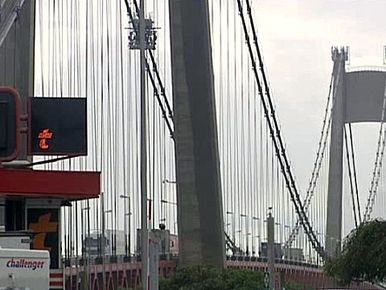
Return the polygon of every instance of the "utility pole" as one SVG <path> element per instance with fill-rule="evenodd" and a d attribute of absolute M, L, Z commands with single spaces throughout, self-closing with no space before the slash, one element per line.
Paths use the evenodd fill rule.
<path fill-rule="evenodd" d="M 146 82 L 145 75 L 146 65 L 145 52 L 146 48 L 145 29 L 145 19 L 144 14 L 145 4 L 145 0 L 140 0 L 140 7 L 139 31 L 140 37 L 140 64 L 141 68 L 140 73 L 141 102 L 141 169 L 140 173 L 141 181 L 141 222 L 142 234 L 141 242 L 142 282 L 142 290 L 148 290 L 148 235 L 147 212 L 147 142 L 146 133 L 147 129 L 146 120 Z"/>
<path fill-rule="evenodd" d="M 105 290 L 106 290 L 106 275 L 105 262 L 106 264 L 105 257 L 105 249 L 106 245 L 105 234 L 105 214 L 104 197 L 104 193 L 102 193 L 100 198 L 101 202 L 101 220 L 102 226 L 101 224 L 102 230 L 101 244 L 102 264 L 102 270 L 103 268 L 102 277 L 102 289 Z"/>

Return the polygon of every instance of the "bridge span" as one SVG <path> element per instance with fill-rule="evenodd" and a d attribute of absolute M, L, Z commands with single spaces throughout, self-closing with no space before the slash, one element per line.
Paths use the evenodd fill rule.
<path fill-rule="evenodd" d="M 334 288 L 334 282 L 323 274 L 323 261 L 340 249 L 346 232 L 374 217 L 385 217 L 386 197 L 385 169 L 386 127 L 386 69 L 352 71 L 349 66 L 349 51 L 345 48 L 332 48 L 333 67 L 329 87 L 326 79 L 327 104 L 324 110 L 312 99 L 313 119 L 320 110 L 322 129 L 319 139 L 302 133 L 309 124 L 293 98 L 289 107 L 282 92 L 276 95 L 268 79 L 268 69 L 257 31 L 259 18 L 263 13 L 257 1 L 243 0 L 226 1 L 216 0 L 153 0 L 89 1 L 2 0 L 0 4 L 0 86 L 15 87 L 20 93 L 22 108 L 12 119 L 17 129 L 12 130 L 20 143 L 19 160 L 9 160 L 9 155 L 0 158 L 0 192 L 0 228 L 8 232 L 29 231 L 48 238 L 42 248 L 51 248 L 52 289 L 73 289 L 118 289 L 124 287 L 136 289 L 141 281 L 141 262 L 109 258 L 124 255 L 129 258 L 141 250 L 147 261 L 147 229 L 164 228 L 179 244 L 179 260 L 161 261 L 159 272 L 161 277 L 170 277 L 178 266 L 201 263 L 267 272 L 267 262 L 255 257 L 225 257 L 234 253 L 257 254 L 261 245 L 268 242 L 267 216 L 272 214 L 272 242 L 288 253 L 296 250 L 304 263 L 282 260 L 275 262 L 276 283 L 290 281 L 315 289 Z M 81 157 L 78 151 L 58 156 L 46 151 L 34 156 L 29 147 L 40 142 L 38 133 L 31 140 L 31 113 L 27 98 L 38 100 L 78 99 L 88 105 L 83 136 L 87 149 Z M 376 123 L 374 162 L 369 171 L 370 191 L 362 190 L 356 175 L 363 172 L 355 161 L 354 138 L 360 123 Z M 304 154 L 298 164 L 291 162 L 290 153 L 297 145 L 286 143 L 285 129 L 280 122 L 279 114 L 285 106 L 292 108 L 292 115 L 303 123 L 294 132 L 304 144 L 317 147 L 314 161 Z M 62 177 L 73 173 L 84 181 L 88 172 L 94 172 L 93 192 L 85 197 L 85 189 L 69 191 L 69 186 L 81 182 L 65 182 Z M 295 178 L 296 166 L 307 161 L 312 165 L 308 184 L 303 176 Z M 98 244 L 96 255 L 104 258 L 91 263 L 90 239 Z M 351 285 L 351 289 L 378 289 L 370 285 L 360 283 Z M 5 147 L 7 134 L 0 134 L 0 154 Z M 60 183 L 48 177 L 61 172 Z M 40 187 L 38 191 L 25 181 L 31 173 L 29 180 Z M 146 23 L 146 50 L 143 46 L 143 28 Z M 47 221 L 53 228 L 35 226 Z M 63 259 L 73 262 L 61 269 Z M 39 181 L 49 179 L 51 188 Z M 309 71 L 315 71 L 315 64 L 310 62 Z M 307 63 L 300 54 L 298 63 Z M 292 65 L 289 75 L 298 69 Z M 146 79 L 144 75 L 143 60 L 146 64 Z M 19 121 L 27 127 L 18 129 Z M 303 78 L 301 88 L 309 81 Z M 138 65 L 141 61 L 141 80 Z M 39 243 L 32 243 L 35 250 Z"/>
<path fill-rule="evenodd" d="M 78 290 L 87 288 L 93 290 L 103 289 L 103 281 L 106 281 L 106 290 L 127 289 L 140 289 L 141 279 L 141 262 L 124 262 L 97 264 L 92 262 L 90 265 L 67 267 L 64 272 L 65 284 L 65 289 L 69 290 L 74 289 Z M 305 288 L 303 289 L 353 289 L 368 290 L 385 289 L 378 286 L 365 282 L 354 282 L 345 288 L 336 285 L 336 281 L 325 275 L 322 268 L 316 265 L 294 261 L 282 260 L 276 260 L 275 267 L 275 289 L 283 289 L 284 285 L 289 282 Z M 227 256 L 227 260 L 225 264 L 227 268 L 248 269 L 268 273 L 268 264 L 266 259 L 257 257 Z M 178 262 L 176 257 L 172 259 L 160 261 L 159 274 L 161 278 L 168 278 L 173 276 L 176 271 Z M 82 262 L 73 264 L 82 264 Z"/>

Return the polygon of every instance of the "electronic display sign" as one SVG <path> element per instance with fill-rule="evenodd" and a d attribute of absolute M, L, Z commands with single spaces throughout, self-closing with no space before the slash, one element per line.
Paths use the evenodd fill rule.
<path fill-rule="evenodd" d="M 30 106 L 29 115 L 30 120 L 29 125 L 29 151 L 30 155 L 87 155 L 87 106 L 85 98 L 52 98 L 32 97 L 29 102 Z"/>

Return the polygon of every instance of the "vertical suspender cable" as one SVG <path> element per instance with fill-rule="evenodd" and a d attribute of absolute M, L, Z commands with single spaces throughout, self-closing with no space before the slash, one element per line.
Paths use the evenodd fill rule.
<path fill-rule="evenodd" d="M 257 37 L 250 9 L 249 1 L 246 0 L 256 48 L 257 51 L 267 99 L 265 100 L 263 92 L 263 88 L 260 82 L 252 48 L 250 41 L 245 19 L 244 20 L 243 8 L 240 0 L 238 0 L 238 5 L 248 47 L 253 68 L 259 88 L 261 99 L 266 116 L 267 121 L 274 145 L 276 153 L 279 158 L 280 165 L 289 191 L 293 200 L 296 211 L 300 218 L 305 231 L 313 246 L 320 256 L 324 257 L 325 254 L 312 228 L 306 215 L 296 187 L 295 181 L 290 168 L 289 162 L 286 155 L 284 145 L 281 137 L 272 102 L 268 85 L 263 66 L 261 54 L 257 42 Z"/>
<path fill-rule="evenodd" d="M 356 211 L 356 205 L 355 207 L 356 202 L 354 196 L 354 187 L 352 178 L 351 167 L 350 157 L 349 150 L 348 142 L 347 137 L 347 131 L 345 126 L 344 129 L 344 138 L 346 153 L 347 166 L 349 177 L 350 189 L 352 201 L 353 211 L 353 213 L 355 224 L 356 229 L 358 226 L 357 216 Z"/>
<path fill-rule="evenodd" d="M 352 157 L 352 161 L 353 173 L 355 185 L 355 190 L 357 206 L 358 220 L 360 224 L 362 221 L 361 214 L 361 210 L 360 205 L 358 188 L 357 179 L 356 169 L 355 154 L 353 142 L 353 138 L 352 129 L 351 123 L 348 124 L 349 128 L 349 136 L 351 148 Z"/>

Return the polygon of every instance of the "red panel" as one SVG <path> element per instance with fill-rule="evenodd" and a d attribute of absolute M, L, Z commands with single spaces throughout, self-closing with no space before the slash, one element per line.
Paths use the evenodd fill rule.
<path fill-rule="evenodd" d="M 0 169 L 0 194 L 7 195 L 62 198 L 69 199 L 76 199 L 97 198 L 100 193 L 100 172 L 80 172 L 58 171 L 21 170 L 17 169 Z"/>
<path fill-rule="evenodd" d="M 20 151 L 20 124 L 21 104 L 21 99 L 19 94 L 18 91 L 13 88 L 9 87 L 4 87 L 0 86 L 0 93 L 7 93 L 13 96 L 15 100 L 16 106 L 16 131 L 17 129 L 16 136 L 16 146 L 14 154 L 8 157 L 1 160 L 0 161 L 11 161 L 17 158 L 18 155 Z"/>

